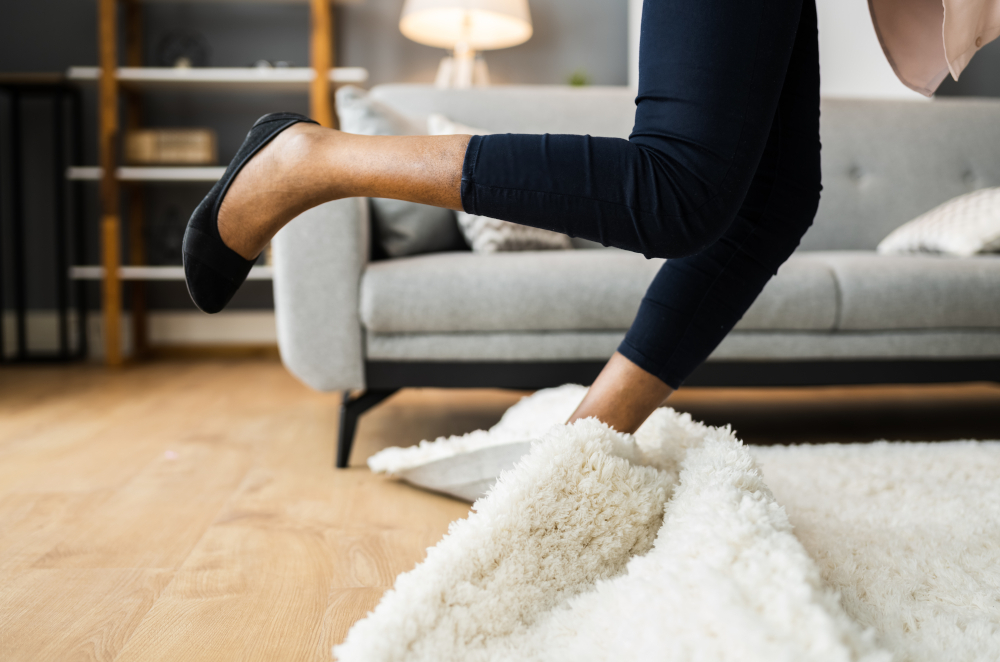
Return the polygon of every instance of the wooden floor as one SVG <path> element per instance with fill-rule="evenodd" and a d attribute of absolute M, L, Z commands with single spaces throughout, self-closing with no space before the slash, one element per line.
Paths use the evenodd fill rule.
<path fill-rule="evenodd" d="M 308 391 L 273 361 L 152 363 L 111 373 L 98 367 L 29 367 L 0 370 L 0 660 L 84 660 L 330 660 L 329 650 L 376 601 L 398 573 L 412 568 L 445 531 L 449 522 L 468 513 L 467 505 L 373 476 L 363 468 L 365 458 L 378 449 L 489 426 L 523 394 L 497 391 L 405 391 L 363 418 L 350 470 L 331 469 L 338 396 Z M 745 439 L 756 443 L 909 439 L 1000 438 L 1000 387 L 992 384 L 943 387 L 771 390 L 690 390 L 678 392 L 672 404 L 714 424 L 730 422 Z"/>

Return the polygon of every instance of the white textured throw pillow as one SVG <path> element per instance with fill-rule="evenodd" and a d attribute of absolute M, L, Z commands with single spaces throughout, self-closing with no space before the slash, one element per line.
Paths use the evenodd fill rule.
<path fill-rule="evenodd" d="M 969 256 L 979 253 L 1000 252 L 1000 187 L 982 189 L 957 197 L 939 206 L 896 229 L 878 244 L 877 251 L 881 254 L 933 253 L 957 256 Z"/>
<path fill-rule="evenodd" d="M 566 235 L 559 233 L 482 216 L 469 214 L 460 210 L 457 214 L 458 226 L 475 253 L 491 253 L 505 251 L 546 250 L 572 249 L 571 239 Z M 433 135 L 488 135 L 493 132 L 455 122 L 440 114 L 431 114 L 428 118 L 428 134 Z"/>
<path fill-rule="evenodd" d="M 552 426 L 564 423 L 576 409 L 587 393 L 588 387 L 568 384 L 556 388 L 544 389 L 524 398 L 505 412 L 500 421 L 487 431 L 479 430 L 463 435 L 422 442 L 417 446 L 387 448 L 368 458 L 368 465 L 372 472 L 389 474 L 419 487 L 473 502 L 488 492 L 503 471 L 512 468 L 519 459 L 529 452 L 532 440 Z"/>
<path fill-rule="evenodd" d="M 513 251 L 546 250 L 563 250 L 573 248 L 570 237 L 551 231 L 517 224 L 484 216 L 469 214 L 465 212 L 456 212 L 457 222 L 464 237 L 475 253 L 489 253 Z"/>

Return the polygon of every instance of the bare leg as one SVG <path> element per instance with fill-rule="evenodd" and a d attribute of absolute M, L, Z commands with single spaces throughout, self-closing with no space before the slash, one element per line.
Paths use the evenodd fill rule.
<path fill-rule="evenodd" d="M 283 131 L 249 161 L 234 180 L 222 202 L 219 215 L 219 232 L 226 245 L 246 259 L 255 258 L 279 229 L 304 211 L 328 201 L 348 197 L 372 197 L 395 198 L 458 210 L 462 209 L 460 192 L 462 167 L 469 136 L 360 136 L 302 123 Z"/>
<path fill-rule="evenodd" d="M 590 417 L 594 417 L 620 432 L 634 433 L 652 412 L 661 405 L 674 390 L 656 377 L 637 366 L 622 355 L 616 352 L 597 378 L 584 399 L 568 422 Z"/>

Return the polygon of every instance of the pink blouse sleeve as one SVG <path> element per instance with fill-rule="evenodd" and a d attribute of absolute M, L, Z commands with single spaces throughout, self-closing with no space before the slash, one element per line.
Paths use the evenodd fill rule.
<path fill-rule="evenodd" d="M 950 72 L 956 81 L 975 53 L 985 45 L 1000 35 L 1000 0 L 901 0 L 869 0 L 870 11 L 877 35 L 890 64 L 901 81 L 912 89 L 930 97 Z"/>

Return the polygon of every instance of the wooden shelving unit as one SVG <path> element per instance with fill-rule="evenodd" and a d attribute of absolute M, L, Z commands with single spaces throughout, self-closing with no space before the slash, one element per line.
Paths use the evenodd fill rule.
<path fill-rule="evenodd" d="M 366 82 L 367 71 L 357 67 L 334 68 L 332 0 L 174 0 L 170 1 L 306 3 L 310 4 L 310 67 L 281 68 L 167 68 L 142 66 L 141 5 L 152 0 L 98 0 L 99 66 L 71 67 L 66 76 L 72 81 L 97 84 L 99 104 L 98 166 L 72 166 L 66 172 L 68 179 L 99 182 L 101 214 L 100 229 L 101 265 L 72 267 L 70 277 L 78 280 L 101 280 L 105 353 L 107 365 L 118 366 L 124 362 L 120 332 L 123 307 L 122 281 L 133 281 L 132 314 L 133 347 L 139 357 L 146 349 L 146 320 L 143 282 L 153 280 L 184 280 L 181 266 L 157 267 L 145 265 L 145 248 L 143 240 L 142 185 L 151 182 L 210 182 L 219 180 L 225 167 L 136 167 L 119 165 L 121 126 L 129 129 L 141 127 L 141 94 L 153 90 L 287 92 L 309 93 L 311 116 L 325 126 L 334 126 L 335 120 L 331 94 L 335 85 Z M 123 215 L 129 224 L 129 265 L 122 265 L 121 240 Z M 270 267 L 254 267 L 249 279 L 268 280 L 273 276 Z M 122 188 L 130 188 L 128 213 L 122 215 Z M 118 42 L 122 27 L 124 32 L 124 63 L 120 58 Z M 346 4 L 356 0 L 336 0 Z"/>
<path fill-rule="evenodd" d="M 125 281 L 184 281 L 183 266 L 120 266 L 118 270 L 118 279 Z M 105 272 L 103 266 L 75 266 L 70 268 L 70 277 L 75 280 L 103 280 Z M 253 266 L 246 280 L 271 280 L 273 276 L 273 268 L 269 266 Z"/>
<path fill-rule="evenodd" d="M 225 170 L 225 166 L 200 166 L 196 167 L 162 166 L 157 167 L 147 166 L 125 166 L 116 168 L 116 179 L 121 182 L 215 182 L 222 176 Z M 67 169 L 66 175 L 69 180 L 84 181 L 100 181 L 104 175 L 101 166 L 74 166 Z"/>
<path fill-rule="evenodd" d="M 316 78 L 316 71 L 310 67 L 264 68 L 207 68 L 127 67 L 118 67 L 115 76 L 120 85 L 130 90 L 143 91 L 162 89 L 174 89 L 195 90 L 209 84 L 215 89 L 221 88 L 227 91 L 308 91 Z M 335 84 L 362 83 L 367 80 L 367 70 L 359 67 L 330 68 L 328 75 L 329 82 Z M 82 82 L 96 82 L 100 79 L 101 67 L 70 67 L 67 72 L 67 79 Z"/>

